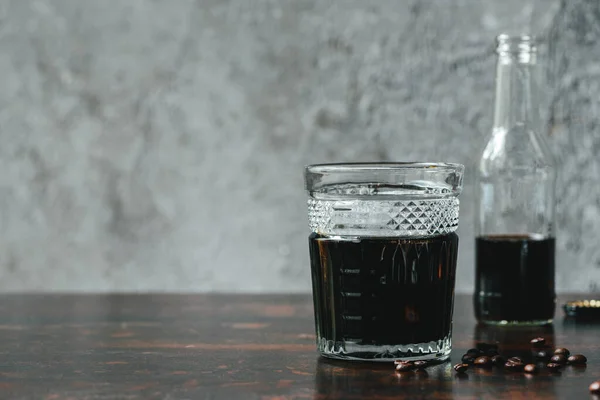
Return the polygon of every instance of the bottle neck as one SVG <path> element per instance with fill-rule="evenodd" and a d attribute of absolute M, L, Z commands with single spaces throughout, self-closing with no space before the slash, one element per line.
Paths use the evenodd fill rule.
<path fill-rule="evenodd" d="M 520 126 L 533 130 L 537 127 L 538 117 L 533 96 L 533 81 L 532 76 L 535 69 L 535 54 L 527 54 L 501 53 L 498 57 L 496 76 L 496 89 L 494 119 L 494 130 L 500 129 L 506 131 L 510 130 L 516 126 Z"/>

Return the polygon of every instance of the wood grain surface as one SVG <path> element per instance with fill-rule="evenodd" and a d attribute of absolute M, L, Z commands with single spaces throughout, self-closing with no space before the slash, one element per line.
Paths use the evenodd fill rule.
<path fill-rule="evenodd" d="M 587 390 L 590 382 L 600 379 L 600 324 L 575 322 L 563 319 L 562 310 L 557 310 L 557 319 L 552 327 L 515 329 L 479 327 L 472 317 L 471 296 L 458 295 L 455 303 L 454 346 L 451 361 L 430 367 L 423 373 L 396 374 L 391 364 L 332 362 L 321 358 L 316 354 L 311 297 L 304 295 L 0 295 L 0 399 L 253 399 L 277 400 L 298 399 L 553 399 L 594 399 Z M 458 377 L 452 367 L 466 350 L 479 341 L 498 341 L 503 353 L 531 358 L 529 340 L 536 336 L 545 336 L 552 346 L 561 346 L 586 355 L 589 360 L 586 368 L 567 367 L 557 374 L 545 370 L 534 376 L 506 372 L 496 369 L 469 370 L 465 376 Z M 559 305 L 565 300 L 586 296 L 562 296 Z"/>

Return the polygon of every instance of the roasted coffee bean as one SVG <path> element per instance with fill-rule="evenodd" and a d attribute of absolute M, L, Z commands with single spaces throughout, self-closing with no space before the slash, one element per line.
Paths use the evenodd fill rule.
<path fill-rule="evenodd" d="M 534 364 L 528 364 L 524 366 L 524 371 L 527 373 L 534 374 L 538 372 L 538 369 L 536 365 Z"/>
<path fill-rule="evenodd" d="M 555 355 L 550 358 L 550 362 L 552 363 L 563 364 L 563 365 L 567 363 L 567 357 L 563 356 L 565 355 Z"/>
<path fill-rule="evenodd" d="M 486 356 L 480 356 L 474 360 L 474 365 L 478 367 L 485 368 L 491 367 L 492 366 L 492 362 L 490 357 Z"/>
<path fill-rule="evenodd" d="M 524 367 L 524 364 L 522 363 L 518 363 L 507 361 L 504 365 L 505 369 L 511 371 L 522 371 Z"/>
<path fill-rule="evenodd" d="M 541 350 L 534 353 L 534 356 L 539 359 L 547 359 L 550 357 L 551 357 L 550 351 L 546 350 Z"/>
<path fill-rule="evenodd" d="M 499 354 L 498 350 L 494 349 L 491 349 L 487 351 L 486 350 L 485 355 L 486 355 L 490 357 L 491 357 L 495 356 Z"/>
<path fill-rule="evenodd" d="M 428 364 L 428 362 L 423 360 L 417 360 L 419 361 L 414 361 L 413 364 L 416 368 L 423 368 L 427 366 Z"/>
<path fill-rule="evenodd" d="M 554 354 L 557 355 L 562 355 L 566 357 L 568 357 L 570 356 L 570 352 L 568 349 L 564 348 L 558 348 L 554 350 Z"/>
<path fill-rule="evenodd" d="M 456 372 L 460 373 L 464 372 L 469 368 L 469 364 L 463 363 L 461 363 L 454 365 L 454 367 L 453 367 Z"/>
<path fill-rule="evenodd" d="M 401 362 L 396 365 L 396 371 L 404 372 L 413 370 L 415 367 L 413 362 L 411 361 L 404 361 L 402 362 Z"/>
<path fill-rule="evenodd" d="M 568 357 L 568 363 L 572 365 L 582 365 L 587 363 L 587 359 L 584 355 L 578 354 L 574 355 L 572 355 Z"/>
<path fill-rule="evenodd" d="M 561 369 L 563 364 L 553 363 L 552 362 L 547 364 L 547 368 L 552 371 L 557 371 Z"/>
<path fill-rule="evenodd" d="M 539 337 L 532 339 L 530 342 L 533 347 L 542 347 L 545 343 L 546 342 L 545 338 L 541 337 Z"/>
<path fill-rule="evenodd" d="M 591 394 L 600 394 L 600 381 L 595 381 L 589 386 L 589 390 Z"/>
<path fill-rule="evenodd" d="M 522 363 L 524 363 L 522 359 L 518 357 L 512 357 L 508 359 L 507 362 L 518 363 L 524 364 Z"/>
<path fill-rule="evenodd" d="M 506 361 L 504 357 L 500 355 L 496 355 L 492 357 L 492 363 L 497 366 L 501 366 L 505 364 Z"/>
<path fill-rule="evenodd" d="M 474 361 L 476 357 L 473 356 L 469 354 L 464 354 L 466 355 L 463 355 L 461 360 L 463 363 L 472 364 Z"/>
<path fill-rule="evenodd" d="M 481 354 L 482 352 L 481 350 L 474 348 L 472 348 L 468 350 L 467 351 L 465 354 L 474 355 L 472 356 L 477 356 Z"/>

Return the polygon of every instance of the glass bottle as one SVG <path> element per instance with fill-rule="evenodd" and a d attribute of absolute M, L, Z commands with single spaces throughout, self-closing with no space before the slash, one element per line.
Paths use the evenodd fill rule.
<path fill-rule="evenodd" d="M 482 323 L 508 325 L 540 325 L 552 323 L 555 309 L 555 244 L 554 233 L 556 168 L 554 159 L 540 132 L 535 94 L 534 77 L 536 66 L 536 48 L 533 39 L 528 36 L 512 37 L 500 34 L 497 38 L 497 59 L 494 119 L 492 133 L 482 155 L 477 176 L 476 259 L 476 276 L 474 302 L 476 318 Z"/>

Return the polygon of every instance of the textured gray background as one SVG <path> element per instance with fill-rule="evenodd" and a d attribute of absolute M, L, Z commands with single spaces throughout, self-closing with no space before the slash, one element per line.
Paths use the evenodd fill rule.
<path fill-rule="evenodd" d="M 600 157 L 600 58 L 600 2 L 596 0 L 533 1 L 463 0 L 154 0 L 45 0 L 0 1 L 0 230 L 1 291 L 38 290 L 85 291 L 129 290 L 215 291 L 309 291 L 305 195 L 302 188 L 302 165 L 317 162 L 385 160 L 454 161 L 472 165 L 491 125 L 494 69 L 493 37 L 500 32 L 534 32 L 541 37 L 543 111 L 549 126 L 545 132 L 560 158 L 562 178 L 559 191 L 558 285 L 561 290 L 595 290 L 600 282 Z M 473 289 L 472 189 L 469 177 L 462 205 L 459 291 Z"/>

